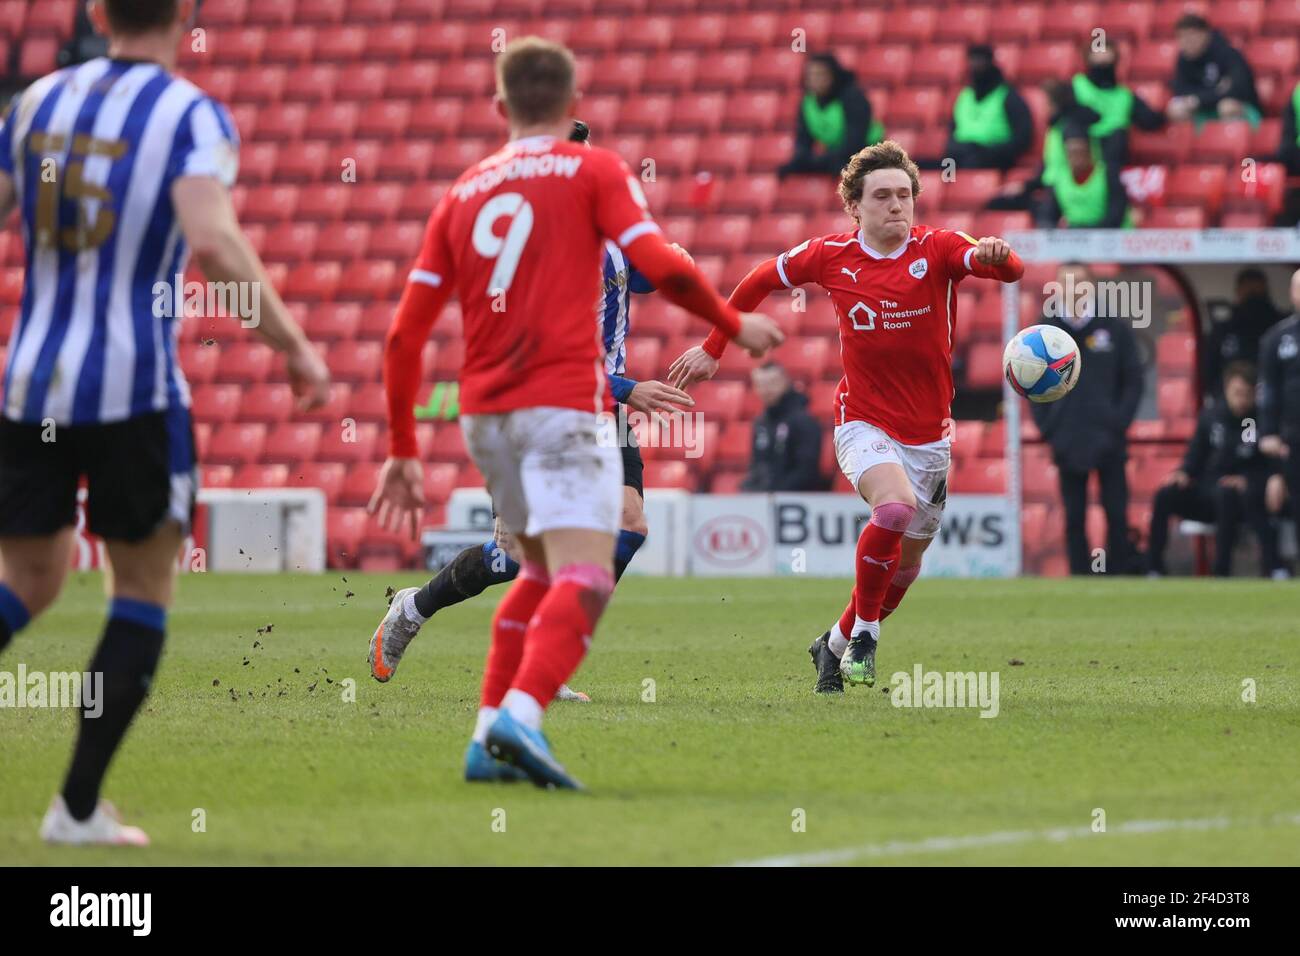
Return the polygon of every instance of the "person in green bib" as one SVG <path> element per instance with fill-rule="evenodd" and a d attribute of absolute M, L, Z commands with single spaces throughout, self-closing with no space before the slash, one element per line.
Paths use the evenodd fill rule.
<path fill-rule="evenodd" d="M 951 130 L 944 158 L 954 159 L 958 168 L 981 168 L 1010 169 L 1031 146 L 1033 139 L 1032 117 L 1025 101 L 1016 89 L 1007 82 L 995 62 L 992 48 L 986 44 L 974 44 L 967 48 L 968 85 L 960 91 L 954 103 Z M 941 160 L 925 164 L 931 168 L 941 168 Z"/>
<path fill-rule="evenodd" d="M 834 55 L 827 53 L 811 54 L 804 70 L 802 96 L 796 121 L 795 150 L 790 160 L 777 170 L 781 177 L 798 173 L 837 174 L 853 155 L 864 147 L 883 140 L 885 131 L 879 121 L 873 120 L 871 105 L 852 72 L 841 65 Z"/>
<path fill-rule="evenodd" d="M 1288 175 L 1292 177 L 1300 177 L 1300 83 L 1298 81 L 1282 111 L 1281 136 L 1278 154 L 1278 160 L 1285 165 Z M 1300 187 L 1289 189 L 1285 197 L 1284 207 L 1275 224 L 1279 226 L 1293 226 L 1300 223 Z"/>
<path fill-rule="evenodd" d="M 1074 75 L 1069 83 L 1076 102 L 1094 111 L 1099 118 L 1089 126 L 1089 133 L 1098 142 L 1106 162 L 1121 167 L 1128 159 L 1129 128 L 1134 127 L 1148 131 L 1160 130 L 1166 123 L 1166 117 L 1147 103 L 1129 87 L 1117 82 L 1118 54 L 1115 46 L 1107 44 L 1095 48 L 1090 41 L 1084 49 L 1084 71 Z"/>
<path fill-rule="evenodd" d="M 1043 226 L 1059 225 L 1064 228 L 1127 228 L 1133 226 L 1124 187 L 1120 180 L 1118 168 L 1103 159 L 1099 145 L 1089 136 L 1086 126 L 1076 122 L 1067 123 L 1062 135 L 1068 171 L 1063 175 L 1055 176 L 1049 186 Z"/>

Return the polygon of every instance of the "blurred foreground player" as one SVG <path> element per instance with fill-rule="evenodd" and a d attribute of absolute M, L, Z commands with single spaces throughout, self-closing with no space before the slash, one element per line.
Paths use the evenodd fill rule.
<path fill-rule="evenodd" d="M 496 519 L 493 539 L 463 550 L 422 587 L 397 590 L 384 618 L 370 640 L 369 661 L 373 678 L 383 683 L 391 679 L 407 647 L 430 617 L 442 609 L 474 597 L 490 587 L 512 581 L 519 575 L 521 554 L 515 538 Z M 630 319 L 630 293 L 646 294 L 654 288 L 629 262 L 617 244 L 605 239 L 601 288 L 596 307 L 596 319 L 604 350 L 606 378 L 614 400 L 642 413 L 673 412 L 673 403 L 685 407 L 695 404 L 688 394 L 657 381 L 635 381 L 626 376 L 626 340 Z M 626 430 L 626 441 L 620 442 L 623 467 L 623 497 L 621 523 L 614 558 L 614 577 L 618 581 L 649 533 L 644 514 L 643 464 L 633 431 Z M 569 140 L 589 144 L 589 127 L 575 120 Z M 557 699 L 589 702 L 589 697 L 562 684 Z"/>
<path fill-rule="evenodd" d="M 838 192 L 857 230 L 810 239 L 754 268 L 736 288 L 728 301 L 739 310 L 757 307 L 772 292 L 816 283 L 830 295 L 838 317 L 844 375 L 835 398 L 835 447 L 842 472 L 871 508 L 871 516 L 857 543 L 854 593 L 841 618 L 808 649 L 818 670 L 817 693 L 842 692 L 844 678 L 855 684 L 875 685 L 874 659 L 882 619 L 895 609 L 919 573 L 922 555 L 939 529 L 947 491 L 950 450 L 947 430 L 953 393 L 951 357 L 956 318 L 956 285 L 968 276 L 1014 281 L 1023 274 L 1023 265 L 1004 240 L 990 237 L 976 240 L 961 232 L 913 224 L 915 198 L 921 190 L 917 167 L 898 143 L 889 140 L 858 152 L 842 172 Z M 684 388 L 715 375 L 726 342 L 717 334 L 678 357 L 669 370 L 670 383 Z"/>
<path fill-rule="evenodd" d="M 485 762 L 482 750 L 501 760 L 495 779 L 511 779 L 520 768 L 538 786 L 577 788 L 579 784 L 554 757 L 541 730 L 543 711 L 582 660 L 614 585 L 612 566 L 622 501 L 622 466 L 616 447 L 600 344 L 592 329 L 591 304 L 596 298 L 604 238 L 613 239 L 642 274 L 673 302 L 706 319 L 757 355 L 781 341 L 779 328 L 765 316 L 741 315 L 723 301 L 696 268 L 665 241 L 648 213 L 639 186 L 617 154 L 568 141 L 576 106 L 575 61 L 565 47 L 531 37 L 513 41 L 496 61 L 497 107 L 509 122 L 510 143 L 464 172 L 436 206 L 389 334 L 385 354 L 385 383 L 389 401 L 390 449 L 371 507 L 384 527 L 418 529 L 424 500 L 413 413 L 423 345 L 453 286 L 461 301 L 467 350 L 460 378 L 463 430 L 468 451 L 483 475 L 504 528 L 517 537 L 522 553 L 520 575 L 496 610 L 479 714 L 467 755 L 467 766 Z"/>
<path fill-rule="evenodd" d="M 161 277 L 171 302 L 171 277 L 183 273 L 191 248 L 209 282 L 260 283 L 258 334 L 287 357 L 291 386 L 305 408 L 324 404 L 329 374 L 275 292 L 257 255 L 240 231 L 229 195 L 238 168 L 238 138 L 226 109 L 187 81 L 172 75 L 178 43 L 191 22 L 193 0 L 104 0 L 89 7 L 95 28 L 109 37 L 109 55 L 48 75 L 15 99 L 0 131 L 0 222 L 16 204 L 22 213 L 27 264 L 21 314 L 7 353 L 0 438 L 0 651 L 33 618 L 52 604 L 62 587 L 74 547 L 78 482 L 88 481 L 87 527 L 106 542 L 111 594 L 107 625 L 87 671 L 101 680 L 96 711 L 85 698 L 71 767 L 40 828 L 45 841 L 66 844 L 144 845 L 149 840 L 139 828 L 126 826 L 99 793 L 107 769 L 152 682 L 164 641 L 167 608 L 172 602 L 179 549 L 187 533 L 198 483 L 187 383 L 176 359 L 177 325 L 154 286 Z"/>

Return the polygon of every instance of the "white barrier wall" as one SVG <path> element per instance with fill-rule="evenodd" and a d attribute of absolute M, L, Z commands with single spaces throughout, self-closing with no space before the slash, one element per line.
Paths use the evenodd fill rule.
<path fill-rule="evenodd" d="M 765 576 L 798 574 L 850 577 L 854 566 L 856 540 L 871 511 L 859 498 L 850 494 L 782 494 L 692 495 L 681 490 L 647 490 L 646 509 L 650 535 L 627 573 L 706 576 Z M 1019 571 L 1013 531 L 1014 511 L 1006 498 L 994 495 L 957 495 L 949 497 L 941 529 L 926 555 L 923 572 L 927 576 L 974 577 L 1010 577 Z M 483 489 L 457 489 L 448 504 L 447 530 L 425 532 L 425 546 L 443 549 L 487 539 L 492 527 L 490 500 Z"/>

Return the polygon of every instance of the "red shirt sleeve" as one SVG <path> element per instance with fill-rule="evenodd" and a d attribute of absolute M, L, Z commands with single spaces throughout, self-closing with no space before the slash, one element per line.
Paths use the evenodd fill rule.
<path fill-rule="evenodd" d="M 741 312 L 753 311 L 771 292 L 810 283 L 820 283 L 822 276 L 824 246 L 822 237 L 804 241 L 774 259 L 766 260 L 749 273 L 733 292 L 728 302 Z M 721 359 L 728 340 L 715 331 L 705 341 L 701 347 L 714 359 Z"/>
<path fill-rule="evenodd" d="M 996 279 L 1006 282 L 1016 281 L 1023 275 L 1024 269 L 1023 263 L 1013 251 L 1005 263 L 997 266 L 986 265 L 975 262 L 974 255 L 978 241 L 967 233 L 957 230 L 941 230 L 936 235 L 943 250 L 943 261 L 950 277 L 956 281 L 968 276 Z"/>
<path fill-rule="evenodd" d="M 590 158 L 595 179 L 595 205 L 596 221 L 601 233 L 625 249 L 640 236 L 661 231 L 650 214 L 644 192 L 622 159 L 616 154 L 608 150 L 594 149 Z"/>
<path fill-rule="evenodd" d="M 413 458 L 418 456 L 415 426 L 414 408 L 422 374 L 422 353 L 433 326 L 449 296 L 454 267 L 447 241 L 445 223 L 450 207 L 447 193 L 431 215 L 420 252 L 412 269 L 386 339 L 383 371 L 389 418 L 389 453 L 391 457 Z"/>

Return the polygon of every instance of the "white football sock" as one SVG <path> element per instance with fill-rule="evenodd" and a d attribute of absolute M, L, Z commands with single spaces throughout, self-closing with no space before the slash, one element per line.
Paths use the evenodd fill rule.
<path fill-rule="evenodd" d="M 427 621 L 427 618 L 418 611 L 414 601 L 416 591 L 411 591 L 402 599 L 401 610 L 402 614 L 409 620 L 421 625 Z"/>
<path fill-rule="evenodd" d="M 865 632 L 875 641 L 879 641 L 880 631 L 880 624 L 879 620 L 871 621 L 867 621 L 855 615 L 855 620 L 852 631 L 852 638 L 856 639 Z"/>
<path fill-rule="evenodd" d="M 830 635 L 828 639 L 828 647 L 834 656 L 841 659 L 849 642 L 848 638 L 844 636 L 837 621 L 830 630 Z"/>
<path fill-rule="evenodd" d="M 498 712 L 498 708 L 484 706 L 479 708 L 475 728 L 472 735 L 472 741 L 485 746 L 487 737 L 488 728 L 496 717 Z"/>
<path fill-rule="evenodd" d="M 511 717 L 530 729 L 539 731 L 542 721 L 543 708 L 540 703 L 530 695 L 518 689 L 512 689 L 507 692 L 502 702 L 501 707 L 510 713 Z"/>

